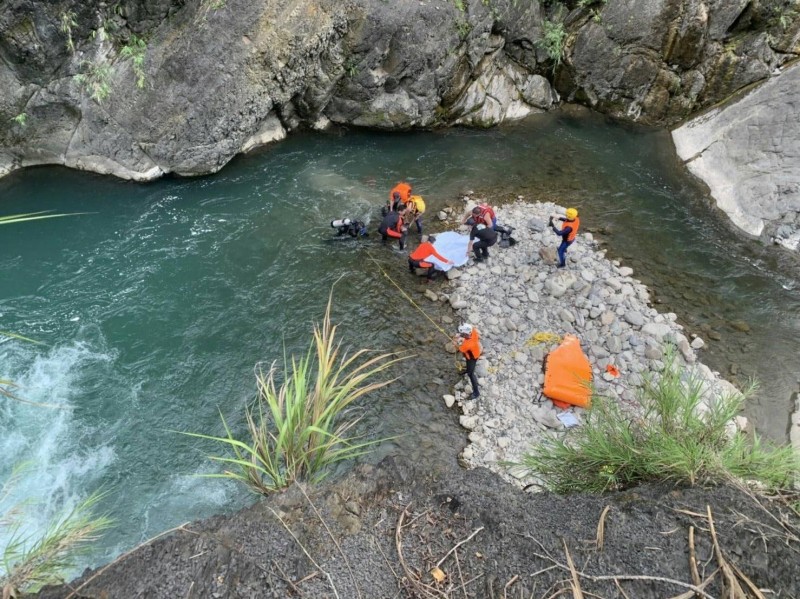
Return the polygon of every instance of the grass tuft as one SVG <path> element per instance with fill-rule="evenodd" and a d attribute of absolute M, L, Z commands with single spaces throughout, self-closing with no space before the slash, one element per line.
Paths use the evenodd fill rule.
<path fill-rule="evenodd" d="M 558 493 L 597 492 L 631 487 L 645 482 L 668 481 L 677 484 L 713 484 L 736 479 L 755 480 L 771 489 L 790 488 L 800 473 L 800 459 L 791 447 L 770 447 L 754 435 L 751 439 L 739 432 L 731 433 L 730 423 L 752 390 L 719 397 L 706 407 L 704 383 L 698 376 L 679 367 L 670 352 L 658 380 L 647 379 L 638 394 L 643 414 L 634 418 L 623 412 L 614 401 L 601 397 L 594 397 L 585 423 L 566 438 L 550 440 L 536 446 L 524 457 L 521 465 L 532 475 L 540 478 L 546 488 Z"/>
<path fill-rule="evenodd" d="M 297 480 L 317 482 L 326 476 L 333 464 L 367 453 L 369 447 L 383 440 L 362 440 L 349 434 L 360 419 L 346 412 L 353 403 L 362 397 L 391 383 L 396 379 L 371 382 L 373 378 L 405 358 L 392 353 L 376 354 L 369 350 L 360 350 L 351 355 L 343 354 L 330 318 L 332 299 L 330 295 L 322 325 L 314 325 L 313 340 L 305 357 L 284 359 L 282 383 L 278 384 L 279 371 L 274 362 L 265 373 L 259 365 L 256 369 L 258 395 L 252 406 L 246 408 L 247 440 L 241 440 L 235 436 L 225 418 L 221 416 L 226 436 L 213 436 L 195 433 L 183 433 L 191 436 L 216 441 L 228 450 L 227 455 L 209 457 L 227 468 L 221 473 L 204 476 L 228 478 L 242 482 L 258 493 L 267 494 L 281 490 Z"/>
<path fill-rule="evenodd" d="M 0 527 L 9 527 L 12 531 L 9 542 L 2 551 L 2 562 L 0 570 L 0 589 L 3 597 L 15 597 L 21 592 L 27 593 L 39 591 L 43 585 L 63 583 L 62 573 L 75 566 L 77 558 L 88 550 L 93 542 L 111 525 L 111 520 L 104 516 L 95 516 L 93 512 L 99 501 L 105 497 L 105 493 L 95 493 L 69 512 L 53 520 L 41 537 L 35 539 L 21 532 L 20 516 L 25 509 L 9 510 L 0 520 Z M 8 493 L 8 488 L 20 473 L 16 469 L 11 478 L 3 487 L 0 497 Z"/>

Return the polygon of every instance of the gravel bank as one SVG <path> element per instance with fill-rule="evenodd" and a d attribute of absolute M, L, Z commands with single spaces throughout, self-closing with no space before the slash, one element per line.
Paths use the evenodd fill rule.
<path fill-rule="evenodd" d="M 541 394 L 544 377 L 542 366 L 545 355 L 559 344 L 536 342 L 533 335 L 548 332 L 562 339 L 565 334 L 577 335 L 592 366 L 595 392 L 614 399 L 633 411 L 637 406 L 635 394 L 644 377 L 662 370 L 668 344 L 677 347 L 676 360 L 688 366 L 706 382 L 706 402 L 723 393 L 737 392 L 733 386 L 698 361 L 697 351 L 705 345 L 701 338 L 688 339 L 673 313 L 662 314 L 651 306 L 647 288 L 634 278 L 632 269 L 607 259 L 589 233 L 580 233 L 567 252 L 567 269 L 555 269 L 555 249 L 560 241 L 547 226 L 548 216 L 565 210 L 551 203 L 517 203 L 497 208 L 498 222 L 515 228 L 516 245 L 506 248 L 492 247 L 490 260 L 448 274 L 452 284 L 436 298 L 449 301 L 463 320 L 479 327 L 485 353 L 477 367 L 482 396 L 470 401 L 467 377 L 457 384 L 454 396 L 445 396 L 446 403 L 454 403 L 461 412 L 460 423 L 468 432 L 469 443 L 460 456 L 464 465 L 485 467 L 523 488 L 534 482 L 520 471 L 500 465 L 504 461 L 518 462 L 532 444 L 550 435 L 563 435 L 566 429 L 559 416 L 569 410 L 581 421 L 583 409 L 560 410 Z M 609 364 L 619 371 L 618 377 L 606 372 Z"/>

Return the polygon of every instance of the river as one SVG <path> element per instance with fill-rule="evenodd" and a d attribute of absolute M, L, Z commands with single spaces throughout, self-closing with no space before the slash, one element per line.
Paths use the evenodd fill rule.
<path fill-rule="evenodd" d="M 37 506 L 25 511 L 24 531 L 35 532 L 55 513 L 99 487 L 109 492 L 101 507 L 115 519 L 115 526 L 82 565 L 96 565 L 174 525 L 241 507 L 253 498 L 228 482 L 195 476 L 215 470 L 206 457 L 214 448 L 178 432 L 221 433 L 220 413 L 234 422 L 254 393 L 253 365 L 306 349 L 312 321 L 320 319 L 334 281 L 334 317 L 347 344 L 388 350 L 416 349 L 419 355 L 396 374 L 402 378 L 363 407 L 364 431 L 395 440 L 381 444 L 377 456 L 406 451 L 423 462 L 451 458 L 464 437 L 438 397 L 455 380 L 442 374 L 452 367 L 452 358 L 440 350 L 443 339 L 381 275 L 370 255 L 417 294 L 422 286 L 408 280 L 403 258 L 375 241 L 334 240 L 330 220 L 347 216 L 373 220 L 393 184 L 405 177 L 427 200 L 429 226 L 436 212 L 470 190 L 500 198 L 545 199 L 579 207 L 583 223 L 652 290 L 661 310 L 676 312 L 688 329 L 708 341 L 700 359 L 739 382 L 751 374 L 763 382 L 746 412 L 762 435 L 784 442 L 789 420 L 790 396 L 797 389 L 800 316 L 800 267 L 786 252 L 748 239 L 732 228 L 676 159 L 668 133 L 622 126 L 597 116 L 552 113 L 488 131 L 457 129 L 399 134 L 356 131 L 302 134 L 233 161 L 215 176 L 138 184 L 52 167 L 31 169 L 0 180 L 0 215 L 47 210 L 83 214 L 0 228 L 0 328 L 41 342 L 0 341 L 0 378 L 15 380 L 24 399 L 58 405 L 57 409 L 0 401 L 0 480 L 6 480 L 14 464 L 30 463 L 0 510 L 27 499 Z"/>

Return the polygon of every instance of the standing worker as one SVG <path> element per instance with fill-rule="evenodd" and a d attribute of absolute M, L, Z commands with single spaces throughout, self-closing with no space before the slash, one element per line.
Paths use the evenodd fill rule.
<path fill-rule="evenodd" d="M 407 232 L 407 228 L 404 223 L 404 218 L 406 211 L 406 205 L 402 203 L 397 205 L 397 210 L 388 212 L 384 217 L 380 225 L 378 230 L 382 237 L 383 244 L 386 245 L 389 237 L 399 239 L 399 249 L 403 250 L 405 246 L 405 240 Z"/>
<path fill-rule="evenodd" d="M 397 211 L 397 206 L 402 203 L 407 203 L 411 196 L 412 186 L 406 182 L 400 182 L 392 188 L 389 194 L 389 199 L 387 207 L 384 209 L 384 213 L 393 211 Z"/>
<path fill-rule="evenodd" d="M 408 261 L 410 274 L 414 274 L 416 268 L 427 269 L 426 276 L 426 283 L 430 281 L 434 276 L 436 271 L 433 263 L 424 261 L 432 256 L 447 264 L 453 264 L 452 261 L 440 255 L 434 247 L 435 236 L 422 235 L 420 244 L 409 256 Z"/>
<path fill-rule="evenodd" d="M 458 327 L 458 335 L 453 340 L 456 347 L 464 356 L 466 361 L 466 373 L 469 377 L 472 388 L 471 399 L 477 399 L 480 395 L 477 378 L 475 371 L 477 361 L 481 354 L 481 348 L 478 330 L 470 324 L 463 324 Z"/>
<path fill-rule="evenodd" d="M 567 249 L 575 240 L 580 226 L 580 222 L 577 209 L 569 207 L 566 211 L 566 218 L 560 217 L 557 219 L 562 223 L 560 229 L 556 227 L 551 216 L 548 223 L 554 232 L 561 237 L 562 240 L 558 250 L 559 263 L 556 268 L 564 268 L 566 264 L 566 253 Z"/>
<path fill-rule="evenodd" d="M 418 234 L 422 235 L 422 214 L 426 211 L 426 206 L 423 198 L 418 195 L 411 195 L 406 203 L 408 208 L 409 214 L 407 218 L 408 222 L 414 222 L 416 226 Z"/>
<path fill-rule="evenodd" d="M 467 256 L 469 256 L 470 250 L 474 252 L 475 262 L 482 262 L 489 258 L 488 248 L 494 245 L 497 241 L 497 231 L 481 223 L 474 226 L 470 234 L 470 239 L 467 250 Z"/>

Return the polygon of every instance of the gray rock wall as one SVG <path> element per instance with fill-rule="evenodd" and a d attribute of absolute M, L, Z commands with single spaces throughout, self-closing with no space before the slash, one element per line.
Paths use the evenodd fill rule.
<path fill-rule="evenodd" d="M 727 213 L 735 224 L 752 235 L 768 235 L 790 249 L 800 249 L 800 96 L 800 63 L 796 62 L 780 73 L 735 101 L 697 117 L 672 132 L 678 154 L 686 163 L 690 171 L 707 184 L 719 207 Z"/>
<path fill-rule="evenodd" d="M 0 175 L 31 164 L 59 164 L 145 181 L 169 172 L 190 175 L 215 172 L 238 153 L 281 138 L 300 126 L 321 128 L 333 123 L 397 130 L 462 124 L 484 127 L 550 108 L 563 97 L 630 120 L 661 125 L 672 123 L 767 75 L 799 50 L 800 22 L 792 0 L 774 0 L 764 4 L 739 0 L 609 0 L 582 7 L 577 0 L 395 0 L 124 0 L 114 3 L 86 3 L 73 0 L 45 3 L 28 0 L 5 0 L 0 11 Z"/>

